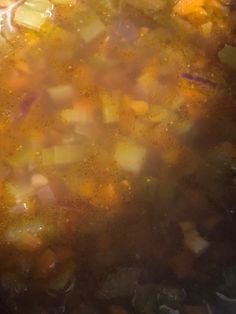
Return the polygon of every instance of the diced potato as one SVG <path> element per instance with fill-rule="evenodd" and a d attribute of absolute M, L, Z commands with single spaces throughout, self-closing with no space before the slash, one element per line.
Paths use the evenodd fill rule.
<path fill-rule="evenodd" d="M 43 186 L 47 185 L 49 181 L 48 180 L 46 177 L 40 174 L 36 173 L 37 174 L 33 174 L 31 178 L 31 183 L 34 188 L 42 187 Z"/>
<path fill-rule="evenodd" d="M 141 170 L 145 157 L 146 153 L 146 149 L 143 147 L 134 143 L 127 141 L 122 141 L 117 144 L 115 152 L 115 159 L 118 165 L 125 170 L 132 172 L 137 173 Z"/>
<path fill-rule="evenodd" d="M 87 43 L 88 43 L 92 41 L 98 36 L 105 32 L 106 28 L 105 26 L 98 16 L 94 13 L 90 13 L 83 21 L 80 28 L 80 34 L 83 40 Z"/>
<path fill-rule="evenodd" d="M 72 102 L 74 95 L 74 91 L 71 85 L 59 85 L 57 86 L 53 86 L 47 89 L 47 91 L 50 97 L 55 104 L 69 104 Z"/>

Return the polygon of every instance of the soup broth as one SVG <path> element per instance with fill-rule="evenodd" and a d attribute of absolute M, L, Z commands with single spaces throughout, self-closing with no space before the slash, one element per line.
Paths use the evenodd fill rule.
<path fill-rule="evenodd" d="M 0 313 L 49 314 L 153 314 L 158 313 L 181 314 L 236 313 L 236 230 L 235 226 L 236 194 L 236 5 L 234 0 L 32 0 L 20 1 L 0 0 L 0 206 Z"/>

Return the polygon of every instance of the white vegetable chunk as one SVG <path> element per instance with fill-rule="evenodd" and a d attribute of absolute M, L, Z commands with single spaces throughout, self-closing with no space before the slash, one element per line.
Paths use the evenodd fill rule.
<path fill-rule="evenodd" d="M 104 32 L 106 28 L 102 21 L 100 19 L 94 12 L 93 14 L 91 14 L 87 17 L 84 20 L 80 28 L 80 34 L 83 40 L 87 43 L 91 42 L 92 41 L 98 36 Z"/>
<path fill-rule="evenodd" d="M 31 178 L 31 183 L 34 188 L 37 188 L 42 187 L 48 184 L 49 183 L 48 179 L 44 176 L 40 174 L 36 173 L 37 174 L 33 174 Z"/>
<path fill-rule="evenodd" d="M 141 170 L 145 157 L 146 153 L 146 149 L 143 147 L 134 143 L 127 141 L 122 141 L 117 144 L 115 152 L 115 159 L 118 165 L 125 170 L 135 173 L 137 173 Z"/>

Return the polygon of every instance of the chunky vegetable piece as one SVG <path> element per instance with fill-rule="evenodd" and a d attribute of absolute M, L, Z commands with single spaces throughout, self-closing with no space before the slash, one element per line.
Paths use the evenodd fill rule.
<path fill-rule="evenodd" d="M 122 141 L 117 144 L 115 154 L 115 159 L 117 162 L 119 166 L 128 171 L 134 172 L 135 173 L 140 171 L 145 157 L 145 149 L 141 146 L 135 144 L 131 142 L 126 141 Z"/>
<path fill-rule="evenodd" d="M 17 25 L 26 27 L 33 30 L 39 31 L 45 22 L 47 17 L 51 15 L 51 12 L 53 8 L 53 6 L 49 0 L 26 0 L 23 5 L 19 6 L 16 10 L 14 18 L 14 20 Z"/>

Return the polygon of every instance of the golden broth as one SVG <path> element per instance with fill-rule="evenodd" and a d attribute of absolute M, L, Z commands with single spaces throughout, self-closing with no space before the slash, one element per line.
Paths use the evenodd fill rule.
<path fill-rule="evenodd" d="M 1 33 L 0 67 L 0 171 L 1 220 L 0 227 L 0 282 L 2 313 L 109 313 L 113 314 L 142 313 L 192 314 L 197 313 L 234 313 L 234 308 L 227 298 L 235 298 L 236 285 L 235 274 L 235 171 L 236 167 L 235 74 L 236 65 L 235 26 L 236 14 L 234 1 L 186 0 L 173 1 L 131 0 L 116 1 L 106 0 L 64 1 L 28 0 L 20 2 L 0 1 Z"/>

